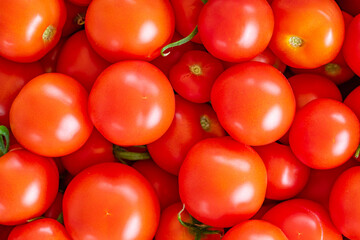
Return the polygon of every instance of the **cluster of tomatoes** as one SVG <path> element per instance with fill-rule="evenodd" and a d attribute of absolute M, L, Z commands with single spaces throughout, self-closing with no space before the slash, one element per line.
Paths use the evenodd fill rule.
<path fill-rule="evenodd" d="M 237 239 L 322 240 L 360 239 L 360 164 L 358 160 L 360 131 L 360 4 L 350 0 L 207 0 L 0 0 L 0 183 L 0 238 L 11 240 L 55 239 L 60 240 L 171 240 L 182 239 L 233 240 Z"/>

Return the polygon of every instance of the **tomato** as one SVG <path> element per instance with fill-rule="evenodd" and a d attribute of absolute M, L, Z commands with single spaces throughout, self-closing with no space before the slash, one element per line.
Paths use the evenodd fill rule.
<path fill-rule="evenodd" d="M 250 239 L 258 239 L 263 238 L 261 239 L 282 240 L 289 240 L 280 228 L 266 221 L 262 220 L 248 220 L 240 223 L 231 228 L 224 236 L 221 240 L 227 240 Z"/>
<path fill-rule="evenodd" d="M 249 145 L 263 145 L 268 144 L 277 140 L 287 132 L 292 122 L 295 112 L 295 99 L 290 85 L 282 73 L 275 68 L 267 64 L 258 62 L 245 62 L 232 67 L 224 71 L 216 80 L 213 86 L 211 94 L 211 103 L 218 117 L 221 124 L 228 133 L 236 140 Z"/>
<path fill-rule="evenodd" d="M 206 138 L 212 137 L 225 136 L 226 134 L 224 130 L 220 124 L 214 111 L 210 105 L 205 103 L 196 103 L 190 102 L 178 95 L 175 95 L 175 116 L 168 130 L 157 140 L 147 145 L 147 148 L 154 162 L 163 169 L 177 176 L 180 168 L 180 167 L 189 149 L 199 141 Z"/>
<path fill-rule="evenodd" d="M 0 93 L 0 124 L 9 127 L 9 113 L 11 105 L 16 96 L 24 85 L 33 78 L 43 73 L 44 73 L 43 67 L 38 61 L 30 63 L 19 63 L 8 60 L 4 58 L 0 57 L 0 86 L 1 84 Z"/>
<path fill-rule="evenodd" d="M 292 150 L 297 158 L 309 167 L 319 169 L 329 169 L 339 166 L 344 163 L 353 155 L 359 144 L 359 121 L 354 113 L 342 102 L 331 99 L 322 98 L 311 101 L 296 113 L 289 135 L 289 142 Z"/>
<path fill-rule="evenodd" d="M 160 55 L 161 48 L 171 40 L 175 27 L 173 10 L 168 0 L 154 0 L 150 1 L 146 0 L 129 1 L 125 0 L 92 0 L 87 10 L 85 22 L 85 29 L 90 43 L 94 50 L 107 60 L 111 62 L 115 62 L 126 59 L 151 60 Z"/>
<path fill-rule="evenodd" d="M 360 108 L 359 104 L 360 98 L 360 86 L 358 86 L 352 90 L 346 97 L 344 101 L 344 105 L 345 104 L 355 113 L 359 120 L 360 120 Z"/>
<path fill-rule="evenodd" d="M 269 45 L 272 50 L 286 65 L 297 68 L 315 68 L 325 64 L 333 60 L 339 52 L 342 46 L 345 32 L 344 21 L 341 10 L 334 0 L 307 0 L 303 1 L 281 0 L 274 0 L 271 5 L 273 10 L 275 21 L 275 25 L 272 38 Z"/>
<path fill-rule="evenodd" d="M 69 173 L 75 176 L 77 174 L 81 171 L 88 167 L 99 163 L 106 162 L 112 162 L 116 161 L 116 160 L 113 154 L 113 144 L 107 140 L 95 129 L 93 129 L 92 133 L 85 143 L 85 144 L 81 146 L 78 150 L 67 155 L 61 157 L 61 161 L 64 166 Z"/>
<path fill-rule="evenodd" d="M 250 60 L 260 53 L 265 50 L 271 38 L 274 26 L 274 17 L 270 6 L 266 0 L 211 0 L 201 9 L 198 21 L 198 29 L 201 41 L 207 50 L 215 57 L 225 61 L 236 62 Z"/>
<path fill-rule="evenodd" d="M 181 219 L 184 223 L 193 224 L 200 224 L 195 219 L 190 216 L 186 209 L 183 209 L 183 205 L 181 202 L 177 202 L 164 209 L 161 213 L 159 225 L 158 229 L 155 236 L 155 240 L 191 240 L 195 239 L 202 240 L 220 240 L 224 230 L 220 228 L 211 228 L 209 225 L 207 233 L 202 233 L 198 228 L 194 227 L 186 227 L 179 222 L 178 217 L 180 214 Z"/>
<path fill-rule="evenodd" d="M 48 158 L 37 155 L 26 150 L 21 149 L 19 150 L 13 150 L 7 153 L 0 158 L 0 180 L 5 187 L 0 192 L 0 201 L 1 205 L 0 212 L 0 224 L 7 225 L 15 225 L 26 222 L 28 220 L 42 215 L 50 206 L 54 200 L 58 191 L 59 180 L 59 176 L 57 168 L 53 160 Z"/>
<path fill-rule="evenodd" d="M 82 239 L 106 239 L 110 240 L 115 239 L 128 239 L 147 240 L 152 239 L 155 234 L 158 225 L 160 214 L 159 202 L 155 193 L 149 182 L 138 172 L 129 166 L 119 163 L 102 163 L 90 167 L 75 176 L 66 189 L 63 200 L 63 213 L 65 226 L 73 240 Z"/>
<path fill-rule="evenodd" d="M 134 168 L 139 172 L 150 182 L 154 189 L 158 197 L 160 204 L 161 211 L 162 210 L 172 204 L 180 201 L 178 186 L 178 181 L 177 177 L 167 172 L 158 166 L 151 160 L 140 160 L 135 162 L 135 163 L 131 165 Z"/>
<path fill-rule="evenodd" d="M 333 240 L 342 240 L 342 236 L 341 234 L 334 225 L 331 220 L 329 214 L 324 207 L 317 203 L 310 200 L 293 198 L 289 200 L 284 201 L 271 208 L 263 217 L 263 220 L 267 221 L 279 227 L 285 234 L 289 240 L 295 240 L 299 239 L 314 240 L 322 239 Z"/>
<path fill-rule="evenodd" d="M 297 194 L 303 189 L 308 180 L 310 172 L 310 169 L 295 157 L 291 150 L 289 146 L 283 145 L 275 142 L 267 145 L 254 147 L 255 151 L 259 154 L 265 165 L 267 170 L 267 184 L 266 197 L 267 199 L 282 200 L 288 199 L 295 196 Z"/>
<path fill-rule="evenodd" d="M 11 129 L 17 141 L 27 149 L 41 155 L 55 157 L 66 155 L 79 149 L 86 141 L 91 133 L 93 126 L 87 112 L 87 100 L 88 96 L 85 89 L 78 82 L 72 78 L 63 74 L 57 73 L 45 73 L 34 78 L 25 85 L 15 99 L 10 110 L 10 123 Z"/>
<path fill-rule="evenodd" d="M 105 60 L 96 53 L 90 45 L 87 39 L 85 31 L 82 30 L 75 33 L 66 40 L 58 57 L 56 68 L 56 72 L 62 73 L 74 78 L 78 81 L 90 92 L 92 86 L 96 79 L 102 71 L 111 64 Z"/>
<path fill-rule="evenodd" d="M 335 225 L 341 232 L 345 236 L 350 239 L 360 239 L 360 232 L 359 228 L 360 220 L 360 208 L 356 201 L 360 196 L 359 186 L 360 176 L 360 167 L 356 166 L 348 169 L 341 174 L 336 180 L 331 190 L 329 201 L 329 207 L 331 218 Z"/>
<path fill-rule="evenodd" d="M 81 6 L 73 4 L 70 0 L 64 0 L 65 5 L 66 9 L 66 20 L 64 26 L 62 30 L 62 36 L 65 37 L 69 36 L 79 30 L 82 29 L 85 21 L 85 15 L 87 10 L 87 6 Z"/>
<path fill-rule="evenodd" d="M 212 86 L 216 79 L 224 70 L 224 68 L 220 60 L 217 59 L 205 51 L 193 50 L 185 53 L 176 64 L 174 64 L 170 70 L 169 79 L 175 91 L 184 98 L 190 101 L 198 103 L 202 103 L 210 101 L 210 94 Z"/>
<path fill-rule="evenodd" d="M 360 68 L 358 62 L 360 61 L 360 57 L 358 53 L 359 50 L 360 52 L 360 46 L 359 42 L 360 36 L 360 14 L 359 14 L 354 17 L 352 21 L 351 21 L 346 33 L 345 38 L 343 45 L 343 53 L 345 60 L 349 67 L 353 70 L 355 74 L 359 76 L 360 74 Z"/>
<path fill-rule="evenodd" d="M 36 0 L 32 1 L 20 0 L 2 0 L 0 3 L 0 55 L 11 60 L 21 62 L 30 62 L 37 61 L 53 48 L 59 40 L 61 35 L 62 29 L 65 22 L 66 14 L 65 6 L 63 0 Z"/>
<path fill-rule="evenodd" d="M 180 169 L 179 176 L 179 187 L 180 197 L 190 215 L 202 223 L 215 227 L 230 227 L 235 225 L 242 221 L 250 218 L 259 210 L 264 200 L 265 196 L 267 181 L 267 175 L 265 166 L 262 160 L 256 152 L 250 147 L 242 143 L 238 142 L 227 136 L 227 137 L 208 138 L 197 143 L 190 149 Z"/>
<path fill-rule="evenodd" d="M 31 240 L 36 239 L 57 240 L 71 240 L 70 236 L 69 236 L 64 227 L 64 226 L 55 220 L 50 218 L 43 218 L 27 223 L 23 225 L 16 226 L 11 232 L 7 240 Z"/>
<path fill-rule="evenodd" d="M 129 60 L 116 63 L 111 65 L 101 73 L 95 82 L 89 96 L 89 114 L 95 126 L 104 137 L 113 143 L 121 146 L 144 145 L 154 141 L 161 137 L 169 127 L 174 117 L 175 107 L 175 102 L 173 90 L 170 83 L 164 74 L 157 68 L 148 62 L 142 61 Z"/>

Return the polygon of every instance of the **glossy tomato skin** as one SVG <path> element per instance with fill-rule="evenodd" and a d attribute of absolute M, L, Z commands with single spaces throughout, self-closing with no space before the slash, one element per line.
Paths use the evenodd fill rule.
<path fill-rule="evenodd" d="M 184 160 L 189 149 L 199 141 L 206 138 L 213 137 L 219 137 L 227 135 L 220 124 L 214 111 L 210 105 L 205 103 L 194 103 L 186 100 L 179 95 L 175 95 L 175 116 L 168 130 L 157 140 L 147 145 L 147 148 L 152 158 L 161 168 L 174 175 L 178 175 L 181 165 Z"/>
<path fill-rule="evenodd" d="M 358 227 L 360 223 L 360 208 L 356 201 L 360 195 L 358 185 L 360 178 L 360 167 L 356 166 L 348 169 L 341 174 L 336 180 L 333 186 L 330 194 L 329 203 L 330 216 L 334 223 L 341 232 L 345 236 L 350 239 L 360 239 L 360 232 Z"/>
<path fill-rule="evenodd" d="M 216 227 L 230 227 L 235 225 L 242 221 L 250 218 L 259 210 L 264 200 L 265 196 L 267 181 L 267 175 L 265 166 L 262 160 L 256 152 L 250 147 L 242 143 L 237 142 L 227 135 L 226 137 L 209 138 L 201 141 L 194 145 L 189 151 L 180 169 L 179 176 L 179 185 L 180 197 L 190 215 L 204 224 Z"/>
<path fill-rule="evenodd" d="M 81 239 L 130 239 L 147 240 L 153 238 L 158 225 L 160 214 L 159 202 L 155 193 L 149 182 L 138 172 L 129 166 L 119 163 L 104 163 L 89 167 L 74 177 L 68 186 L 65 192 L 63 202 L 63 210 L 65 227 L 74 240 Z"/>
<path fill-rule="evenodd" d="M 58 191 L 59 179 L 59 174 L 56 165 L 52 159 L 37 155 L 26 150 L 21 149 L 19 150 L 13 150 L 7 153 L 0 158 L 0 180 L 6 187 L 0 193 L 0 201 L 3 207 L 0 210 L 0 224 L 7 225 L 15 225 L 26 222 L 26 220 L 41 216 L 51 205 Z"/>
<path fill-rule="evenodd" d="M 275 68 L 267 64 L 259 62 L 246 62 L 234 66 L 226 70 L 218 77 L 213 86 L 211 94 L 211 103 L 218 117 L 221 124 L 228 133 L 235 139 L 246 144 L 255 146 L 268 144 L 277 140 L 285 134 L 291 125 L 295 112 L 295 99 L 290 85 L 282 73 Z"/>
<path fill-rule="evenodd" d="M 39 61 L 34 62 L 30 63 L 19 63 L 8 60 L 0 56 L 0 86 L 1 84 L 0 93 L 0 124 L 9 127 L 9 113 L 11 105 L 16 96 L 24 85 L 33 78 L 43 73 L 44 73 L 43 67 Z"/>
<path fill-rule="evenodd" d="M 340 51 L 344 38 L 345 30 L 343 17 L 340 9 L 334 0 L 320 0 L 314 1 L 310 0 L 302 1 L 280 0 L 274 0 L 271 5 L 273 10 L 275 21 L 275 25 L 273 35 L 269 45 L 272 50 L 286 65 L 297 68 L 315 68 L 325 64 L 333 60 Z"/>
<path fill-rule="evenodd" d="M 129 60 L 116 63 L 110 66 L 102 72 L 95 82 L 89 96 L 89 114 L 95 126 L 102 135 L 112 143 L 123 146 L 144 145 L 154 141 L 164 134 L 169 127 L 174 117 L 175 107 L 174 93 L 170 83 L 164 74 L 157 68 L 148 62 L 142 61 Z"/>
<path fill-rule="evenodd" d="M 45 73 L 33 79 L 25 85 L 15 99 L 10 110 L 10 123 L 11 129 L 15 137 L 22 146 L 38 154 L 46 156 L 55 157 L 66 155 L 79 149 L 86 141 L 91 133 L 93 126 L 87 112 L 87 105 L 88 95 L 86 91 L 77 81 L 70 77 L 59 73 Z"/>
<path fill-rule="evenodd" d="M 324 98 L 320 98 L 310 102 L 296 113 L 289 135 L 289 142 L 292 150 L 297 158 L 309 167 L 319 169 L 329 169 L 339 166 L 347 161 L 354 153 L 359 143 L 359 121 L 353 111 L 344 104 L 336 100 Z"/>
<path fill-rule="evenodd" d="M 85 87 L 89 93 L 95 81 L 102 71 L 111 64 L 96 53 L 91 46 L 87 38 L 85 31 L 83 30 L 77 32 L 72 35 L 66 40 L 58 57 L 56 68 L 56 72 L 62 73 L 74 78 L 78 81 Z"/>
<path fill-rule="evenodd" d="M 58 240 L 72 240 L 64 227 L 64 226 L 57 221 L 53 219 L 49 218 L 43 218 L 27 223 L 23 225 L 16 226 L 11 232 L 7 240 L 30 240 L 37 239 Z"/>
<path fill-rule="evenodd" d="M 66 18 L 66 12 L 63 0 L 38 0 L 34 1 L 14 0 L 5 0 L 0 2 L 0 27 L 2 30 L 0 34 L 0 55 L 11 60 L 21 62 L 31 62 L 39 60 L 42 57 L 56 45 L 60 38 L 62 29 Z"/>
<path fill-rule="evenodd" d="M 222 240 L 226 240 L 249 239 L 255 239 L 259 238 L 275 240 L 288 240 L 288 239 L 281 229 L 273 224 L 263 220 L 247 220 L 238 224 L 233 227 L 223 236 Z"/>
<path fill-rule="evenodd" d="M 303 239 L 310 240 L 326 239 L 333 240 L 342 240 L 342 236 L 338 229 L 334 225 L 331 220 L 328 211 L 318 203 L 305 199 L 296 198 L 288 200 L 279 203 L 273 207 L 264 215 L 262 219 L 271 223 L 279 227 L 285 234 L 289 240 Z"/>
<path fill-rule="evenodd" d="M 274 26 L 274 17 L 270 6 L 266 0 L 233 0 L 227 1 L 217 0 L 213 0 L 204 5 L 200 13 L 198 23 L 198 29 L 201 41 L 207 50 L 215 57 L 225 61 L 236 62 L 250 60 L 260 53 L 265 50 L 271 38 Z"/>
<path fill-rule="evenodd" d="M 360 107 L 358 103 L 359 103 L 360 99 L 360 86 L 354 88 L 346 97 L 344 100 L 344 104 L 345 104 L 355 113 L 359 120 L 360 120 Z"/>
<path fill-rule="evenodd" d="M 360 59 L 359 55 L 357 54 L 360 49 L 359 38 L 360 40 L 360 13 L 353 18 L 353 19 L 350 24 L 346 33 L 344 42 L 343 47 L 343 53 L 345 60 L 350 68 L 354 71 L 354 72 L 358 77 L 360 74 L 360 68 L 358 64 L 358 63 Z"/>
<path fill-rule="evenodd" d="M 115 62 L 126 59 L 151 60 L 160 55 L 161 48 L 171 40 L 175 26 L 173 10 L 168 0 L 155 0 L 151 1 L 143 0 L 136 1 L 116 0 L 92 0 L 86 13 L 85 28 L 89 41 L 94 50 L 110 62 Z"/>

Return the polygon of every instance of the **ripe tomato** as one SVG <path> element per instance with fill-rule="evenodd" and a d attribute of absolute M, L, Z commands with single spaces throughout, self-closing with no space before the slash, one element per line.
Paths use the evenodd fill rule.
<path fill-rule="evenodd" d="M 197 143 L 190 149 L 180 169 L 179 176 L 179 187 L 180 197 L 190 215 L 204 224 L 216 227 L 230 227 L 235 225 L 242 221 L 250 218 L 259 210 L 264 200 L 265 196 L 267 181 L 267 175 L 265 166 L 262 160 L 256 152 L 250 147 L 242 143 L 238 142 L 227 136 L 227 137 L 208 138 Z"/>
<path fill-rule="evenodd" d="M 359 121 L 354 113 L 343 103 L 332 99 L 322 98 L 311 101 L 296 113 L 289 135 L 289 142 L 292 150 L 298 159 L 308 166 L 317 169 L 328 169 L 336 167 L 344 163 L 353 155 L 359 144 Z"/>
<path fill-rule="evenodd" d="M 37 61 L 53 48 L 60 39 L 62 30 L 66 17 L 66 12 L 63 0 L 36 0 L 32 1 L 22 0 L 0 0 L 0 55 L 11 60 L 21 62 L 30 62 Z"/>
<path fill-rule="evenodd" d="M 156 140 L 164 134 L 169 127 L 174 117 L 175 107 L 174 93 L 170 83 L 164 74 L 157 68 L 148 62 L 142 61 L 129 60 L 116 63 L 104 70 L 96 80 L 90 93 L 89 100 L 89 114 L 95 126 L 103 136 L 111 142 L 115 144 L 123 146 L 142 145 L 147 144 Z"/>
<path fill-rule="evenodd" d="M 87 100 L 88 96 L 86 90 L 77 81 L 70 77 L 59 73 L 45 73 L 29 81 L 22 89 L 15 99 L 10 110 L 10 124 L 12 132 L 19 143 L 27 149 L 41 155 L 54 157 L 66 155 L 79 149 L 86 141 L 91 133 L 93 126 L 87 112 Z"/>
<path fill-rule="evenodd" d="M 160 55 L 160 50 L 172 37 L 175 27 L 173 10 L 168 0 L 139 0 L 135 1 L 119 0 L 92 0 L 87 10 L 85 22 L 85 29 L 90 43 L 96 52 L 97 52 L 107 60 L 111 62 L 115 62 L 126 59 L 151 60 Z"/>
<path fill-rule="evenodd" d="M 314 240 L 324 239 L 329 240 L 342 240 L 342 236 L 338 229 L 334 226 L 326 209 L 318 203 L 314 202 L 310 200 L 293 198 L 279 203 L 266 212 L 263 219 L 279 227 L 285 234 L 289 240 L 295 240 L 299 239 Z"/>
<path fill-rule="evenodd" d="M 340 9 L 334 0 L 306 0 L 302 1 L 282 0 L 274 0 L 271 5 L 273 10 L 275 21 L 275 25 L 273 35 L 269 45 L 272 50 L 286 65 L 297 68 L 315 68 L 325 64 L 333 60 L 339 52 L 342 46 L 345 31 L 343 15 Z"/>
<path fill-rule="evenodd" d="M 355 113 L 359 120 L 360 120 L 360 104 L 359 106 L 360 98 L 360 86 L 358 86 L 352 90 L 346 97 L 344 101 L 344 105 L 345 104 Z"/>
<path fill-rule="evenodd" d="M 360 14 L 359 14 L 354 17 L 349 26 L 346 33 L 344 42 L 343 47 L 343 53 L 345 60 L 349 67 L 353 70 L 355 74 L 359 76 L 360 74 L 360 69 L 359 65 L 360 57 L 358 53 L 360 50 Z"/>
<path fill-rule="evenodd" d="M 160 214 L 160 209 L 157 197 L 150 183 L 138 172 L 129 166 L 119 163 L 101 163 L 88 168 L 76 175 L 70 183 L 65 191 L 63 201 L 63 212 L 65 227 L 74 240 L 83 239 L 105 239 L 109 240 L 128 239 L 147 240 L 152 239 L 155 234 L 158 225 Z"/>
<path fill-rule="evenodd" d="M 10 233 L 8 240 L 31 240 L 36 239 L 57 240 L 72 240 L 64 227 L 64 226 L 57 221 L 53 219 L 49 218 L 42 218 L 44 219 L 39 219 L 25 224 L 16 226 Z"/>
<path fill-rule="evenodd" d="M 285 134 L 291 125 L 295 112 L 295 99 L 290 85 L 282 73 L 275 68 L 267 64 L 258 62 L 245 62 L 232 67 L 226 70 L 218 77 L 213 86 L 211 94 L 211 103 L 218 117 L 221 124 L 228 133 L 235 139 L 249 145 L 263 145 L 268 144 L 277 140 Z"/>
<path fill-rule="evenodd" d="M 198 29 L 201 41 L 207 50 L 215 57 L 225 61 L 234 62 L 249 60 L 253 58 L 260 53 L 265 50 L 271 38 L 274 26 L 274 17 L 270 6 L 266 0 L 212 0 L 205 4 L 200 13 L 198 23 Z"/>
<path fill-rule="evenodd" d="M 0 212 L 0 224 L 7 225 L 14 225 L 24 223 L 28 220 L 42 215 L 50 206 L 54 200 L 58 191 L 59 181 L 59 174 L 56 165 L 52 159 L 43 157 L 30 152 L 26 150 L 21 149 L 19 150 L 13 150 L 7 153 L 0 158 L 0 180 L 5 187 L 0 192 L 0 201 L 1 205 Z"/>
<path fill-rule="evenodd" d="M 273 224 L 263 220 L 248 220 L 240 223 L 229 229 L 229 231 L 223 236 L 222 240 L 226 240 L 253 239 L 259 239 L 284 240 L 288 240 L 288 239 L 281 229 Z"/>

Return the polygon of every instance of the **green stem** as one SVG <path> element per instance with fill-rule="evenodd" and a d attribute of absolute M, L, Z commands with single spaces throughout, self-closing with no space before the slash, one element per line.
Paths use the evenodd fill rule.
<path fill-rule="evenodd" d="M 208 1 L 209 0 L 201 0 L 205 5 Z"/>
<path fill-rule="evenodd" d="M 37 217 L 30 219 L 25 222 L 29 223 L 40 219 L 46 218 L 44 216 L 41 216 Z"/>
<path fill-rule="evenodd" d="M 58 219 L 56 219 L 59 223 L 64 224 L 63 213 L 62 211 L 57 218 Z"/>
<path fill-rule="evenodd" d="M 357 160 L 359 158 L 360 152 L 360 145 L 359 145 L 355 152 L 354 156 Z"/>
<path fill-rule="evenodd" d="M 123 163 L 127 164 L 126 163 L 124 160 L 128 160 L 133 161 L 150 159 L 151 158 L 149 153 L 147 152 L 134 152 L 128 151 L 124 148 L 120 146 L 116 145 L 114 145 L 113 148 L 113 153 L 116 159 Z"/>
<path fill-rule="evenodd" d="M 7 127 L 3 125 L 0 125 L 0 157 L 7 153 L 9 149 L 9 143 L 10 139 L 9 134 L 10 136 L 9 131 Z"/>
<path fill-rule="evenodd" d="M 163 47 L 161 51 L 161 55 L 164 57 L 169 55 L 170 53 L 170 51 L 166 53 L 165 52 L 167 49 L 182 45 L 190 41 L 198 32 L 198 26 L 196 26 L 192 32 L 186 37 L 175 42 L 169 44 Z"/>

